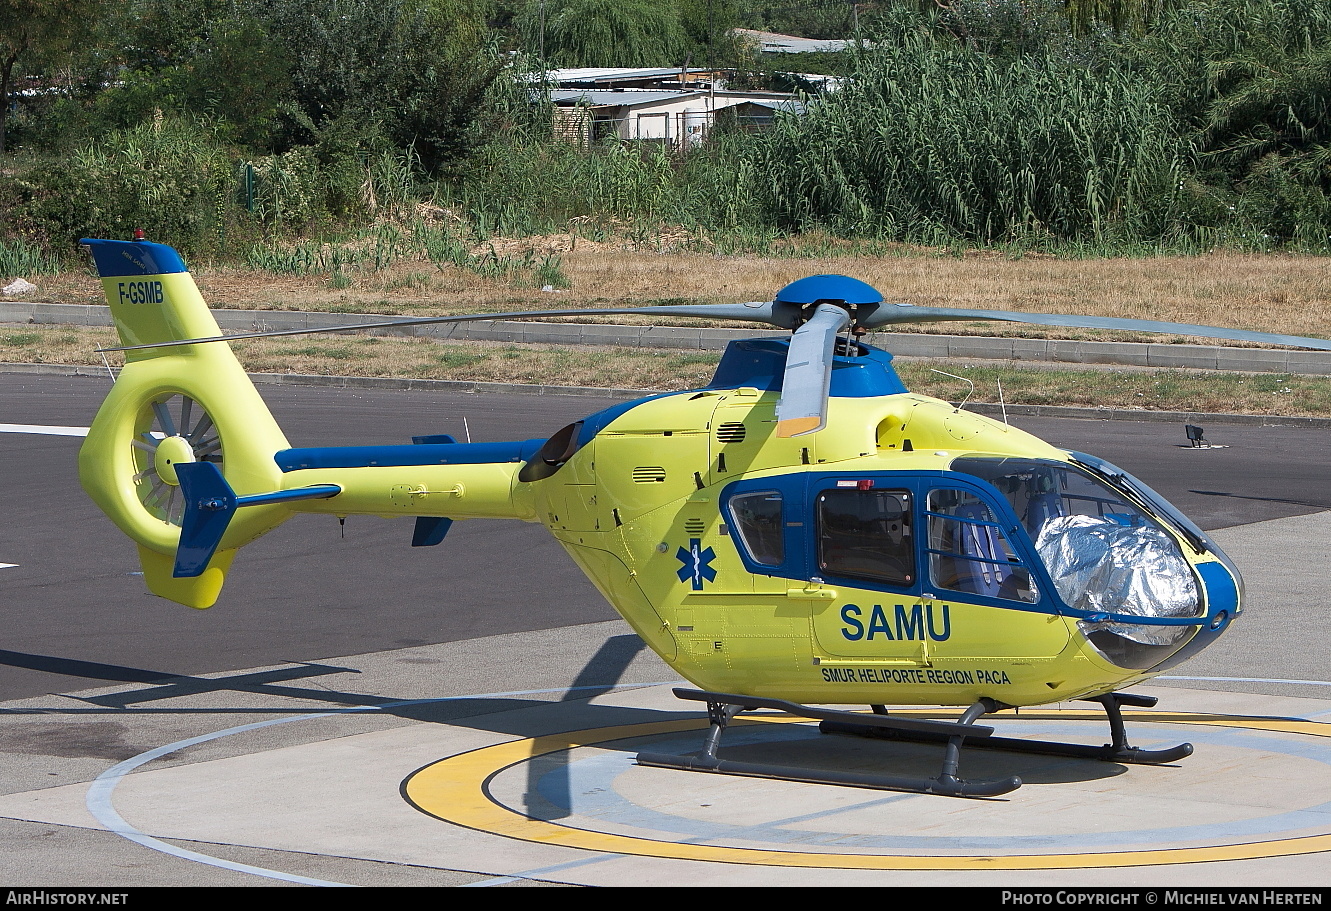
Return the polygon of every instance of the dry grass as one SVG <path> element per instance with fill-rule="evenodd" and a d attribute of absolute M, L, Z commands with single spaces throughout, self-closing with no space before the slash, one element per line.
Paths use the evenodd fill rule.
<path fill-rule="evenodd" d="M 250 309 L 314 310 L 417 315 L 690 302 L 727 302 L 768 299 L 787 283 L 810 274 L 835 273 L 861 278 L 880 290 L 888 300 L 925 305 L 1024 310 L 1152 319 L 1324 337 L 1331 335 L 1331 262 L 1328 258 L 1220 253 L 1191 257 L 1068 259 L 1029 255 L 1017 259 L 983 252 L 959 257 L 918 250 L 880 257 L 850 254 L 825 257 L 722 256 L 677 252 L 661 254 L 584 241 L 572 245 L 571 234 L 497 242 L 501 253 L 562 252 L 561 267 L 573 285 L 567 293 L 544 292 L 451 266 L 441 269 L 428 262 L 399 262 L 381 272 L 350 275 L 348 287 L 328 276 L 280 276 L 222 268 L 198 270 L 196 277 L 211 306 Z M 951 323 L 917 330 L 967 334 L 1140 339 L 1129 334 L 976 323 Z M 100 287 L 90 273 L 38 278 L 39 290 L 30 298 L 70 303 L 102 303 Z"/>
<path fill-rule="evenodd" d="M 594 242 L 568 234 L 494 242 L 499 256 L 556 255 L 573 288 L 565 293 L 546 293 L 456 267 L 403 260 L 380 272 L 352 274 L 339 282 L 328 276 L 280 276 L 222 268 L 199 268 L 195 276 L 212 307 L 332 311 L 414 315 L 769 299 L 783 285 L 810 274 L 837 273 L 864 279 L 891 300 L 927 305 L 1074 313 L 1165 320 L 1323 337 L 1331 335 L 1331 259 L 1223 253 L 1192 257 L 1069 259 L 1030 255 L 1014 258 L 987 252 L 956 256 L 916 248 L 874 258 L 827 242 L 822 247 L 843 252 L 815 258 L 795 250 L 787 257 L 643 251 L 620 242 Z M 704 386 L 715 364 L 716 354 L 335 336 L 239 342 L 236 351 L 249 371 L 407 377 L 664 390 Z M 1083 405 L 1331 417 L 1331 381 L 1318 378 L 1169 371 L 1047 369 L 931 364 L 976 380 L 976 401 L 996 401 L 999 380 L 1009 403 Z M 0 361 L 98 364 L 97 346 L 115 343 L 112 330 L 68 327 L 0 327 Z M 102 303 L 100 285 L 90 271 L 35 278 L 40 289 L 28 298 L 70 303 Z M 977 323 L 949 323 L 913 328 L 959 334 L 1138 339 L 1130 334 Z M 924 365 L 900 363 L 901 373 L 911 388 L 956 400 L 963 385 L 933 373 Z M 601 321 L 630 322 L 632 318 L 608 317 Z"/>
<path fill-rule="evenodd" d="M 656 390 L 695 389 L 708 383 L 720 354 L 711 352 L 661 352 L 632 349 L 465 342 L 341 335 L 255 340 L 235 343 L 237 355 L 250 372 L 402 377 Z M 972 362 L 902 362 L 896 365 L 908 388 L 955 402 L 966 396 L 966 384 L 933 372 L 933 368 L 969 377 L 976 385 L 971 401 L 997 402 L 999 381 L 1007 404 L 1047 404 L 1163 410 L 1331 417 L 1331 379 L 1273 374 L 1249 375 L 1200 371 L 1123 369 L 1036 369 L 1012 366 L 978 366 Z M 45 326 L 0 326 L 0 362 L 98 365 L 103 362 L 94 348 L 117 343 L 112 329 Z M 121 362 L 118 355 L 111 355 L 113 365 Z"/>

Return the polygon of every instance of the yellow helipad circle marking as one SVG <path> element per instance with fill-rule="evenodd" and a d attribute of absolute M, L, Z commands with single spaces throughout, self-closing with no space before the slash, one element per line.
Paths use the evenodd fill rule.
<path fill-rule="evenodd" d="M 1256 859 L 1331 851 L 1331 833 L 1234 845 L 1116 852 L 1036 855 L 982 856 L 817 853 L 692 844 L 589 831 L 526 817 L 491 800 L 485 792 L 485 783 L 505 769 L 552 753 L 624 739 L 707 727 L 704 719 L 690 719 L 602 728 L 510 741 L 446 758 L 417 771 L 405 781 L 405 796 L 422 811 L 456 825 L 530 842 L 580 848 L 599 852 L 691 860 L 776 866 L 898 870 L 1039 870 L 1121 867 Z M 1331 738 L 1331 724 L 1290 719 L 1179 713 L 1124 713 L 1135 720 L 1177 724 L 1242 728 Z M 1021 720 L 1101 720 L 1103 715 L 1086 712 L 1023 713 Z M 808 720 L 787 716 L 753 716 L 736 720 L 731 724 L 786 723 Z M 899 714 L 932 714 L 918 711 Z"/>

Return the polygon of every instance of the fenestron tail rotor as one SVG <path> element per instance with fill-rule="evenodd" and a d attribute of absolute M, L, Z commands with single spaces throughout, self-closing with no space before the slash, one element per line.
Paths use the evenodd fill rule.
<path fill-rule="evenodd" d="M 135 471 L 133 478 L 139 501 L 149 514 L 170 525 L 180 527 L 184 508 L 175 466 L 202 461 L 212 462 L 222 469 L 224 462 L 221 434 L 212 417 L 202 406 L 187 394 L 176 392 L 162 394 L 154 398 L 143 411 L 130 443 Z"/>

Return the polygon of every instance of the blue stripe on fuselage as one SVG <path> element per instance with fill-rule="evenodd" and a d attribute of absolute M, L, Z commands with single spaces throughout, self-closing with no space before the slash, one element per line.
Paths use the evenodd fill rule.
<path fill-rule="evenodd" d="M 283 472 L 311 469 L 502 463 L 526 462 L 539 450 L 545 440 L 533 440 L 485 443 L 423 444 L 346 447 L 298 448 L 284 450 L 275 454 L 274 459 Z"/>

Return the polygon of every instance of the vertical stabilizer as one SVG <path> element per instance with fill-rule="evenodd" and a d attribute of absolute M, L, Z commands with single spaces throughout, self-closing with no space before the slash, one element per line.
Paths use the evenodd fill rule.
<path fill-rule="evenodd" d="M 292 513 L 282 505 L 260 506 L 246 510 L 229 526 L 201 579 L 175 579 L 170 572 L 179 541 L 186 503 L 174 466 L 203 460 L 215 464 L 233 490 L 242 495 L 281 489 L 282 474 L 272 456 L 290 445 L 226 342 L 125 351 L 125 365 L 97 415 L 80 452 L 80 479 L 86 491 L 115 524 L 138 544 L 148 586 L 156 594 L 200 608 L 213 604 L 235 549 L 273 527 Z M 94 258 L 122 345 L 129 346 L 221 335 L 220 330 L 178 253 L 169 246 L 143 241 L 83 240 Z"/>

